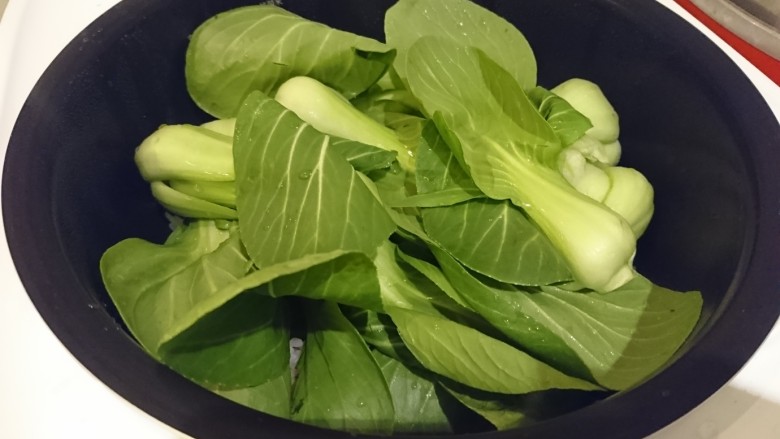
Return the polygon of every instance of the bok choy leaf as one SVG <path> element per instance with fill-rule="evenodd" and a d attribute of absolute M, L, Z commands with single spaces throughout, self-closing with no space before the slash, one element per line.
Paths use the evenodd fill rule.
<path fill-rule="evenodd" d="M 188 89 L 195 102 L 205 111 L 218 118 L 234 117 L 244 99 L 254 90 L 272 95 L 281 84 L 289 78 L 302 75 L 314 78 L 341 92 L 347 98 L 352 98 L 369 88 L 385 73 L 394 58 L 394 52 L 379 41 L 335 29 L 319 23 L 307 20 L 277 6 L 266 4 L 238 8 L 216 15 L 202 24 L 192 35 L 186 57 L 186 80 Z"/>

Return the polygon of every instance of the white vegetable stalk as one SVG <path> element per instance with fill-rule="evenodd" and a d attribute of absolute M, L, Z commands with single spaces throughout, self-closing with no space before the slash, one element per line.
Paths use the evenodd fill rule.
<path fill-rule="evenodd" d="M 207 201 L 176 190 L 160 181 L 154 181 L 150 183 L 152 195 L 169 211 L 184 217 L 193 218 L 222 219 L 233 220 L 237 219 L 237 211 L 231 208 Z"/>
<path fill-rule="evenodd" d="M 380 124 L 355 108 L 349 101 L 336 91 L 314 79 L 303 76 L 291 78 L 281 85 L 275 96 L 276 100 L 303 120 L 322 133 L 360 142 L 398 153 L 397 160 L 405 171 L 414 171 L 413 152 L 401 142 L 392 130 Z"/>
<path fill-rule="evenodd" d="M 634 233 L 638 237 L 642 235 L 648 226 L 654 212 L 654 191 L 652 186 L 645 176 L 635 169 L 623 167 L 611 167 L 604 170 L 611 182 L 611 188 L 602 202 L 628 221 Z"/>
<path fill-rule="evenodd" d="M 586 133 L 606 145 L 615 142 L 619 136 L 619 122 L 618 115 L 597 84 L 580 78 L 573 78 L 562 83 L 551 90 L 555 94 L 564 99 L 576 110 L 589 119 L 593 126 Z"/>
<path fill-rule="evenodd" d="M 233 181 L 235 178 L 232 149 L 233 138 L 202 127 L 190 125 L 164 125 L 144 140 L 135 152 L 135 161 L 143 178 L 148 181 L 180 179 L 185 180 L 218 181 Z"/>
<path fill-rule="evenodd" d="M 605 144 L 589 134 L 586 134 L 569 146 L 569 148 L 580 152 L 589 162 L 605 166 L 615 166 L 619 161 L 622 150 L 620 142 L 617 140 L 611 143 Z"/>
<path fill-rule="evenodd" d="M 636 237 L 641 236 L 645 231 L 654 212 L 653 188 L 646 178 L 638 171 L 634 169 L 616 166 L 620 158 L 622 150 L 618 137 L 619 133 L 619 122 L 617 114 L 598 85 L 586 80 L 575 78 L 564 82 L 553 89 L 554 93 L 563 98 L 578 111 L 589 118 L 593 126 L 586 134 L 560 153 L 558 167 L 561 174 L 577 191 L 608 207 L 627 221 Z"/>
<path fill-rule="evenodd" d="M 606 206 L 624 218 L 629 224 L 634 234 L 638 237 L 642 235 L 646 229 L 654 212 L 654 193 L 651 183 L 638 171 L 631 168 L 612 166 L 603 168 L 589 163 L 579 151 L 568 148 L 560 153 L 558 166 L 561 174 L 569 184 L 579 192 Z"/>
<path fill-rule="evenodd" d="M 653 187 L 644 175 L 635 169 L 618 166 L 613 166 L 602 168 L 589 163 L 579 152 L 571 149 L 567 149 L 561 152 L 558 164 L 558 168 L 565 179 L 579 192 L 607 206 L 625 219 L 637 237 L 642 236 L 649 223 L 654 211 L 653 196 Z"/>
<path fill-rule="evenodd" d="M 588 162 L 584 156 L 579 151 L 569 148 L 561 152 L 559 158 L 559 170 L 566 180 L 579 192 L 599 202 L 603 201 L 610 189 L 611 183 L 609 176 L 600 168 Z"/>
<path fill-rule="evenodd" d="M 512 202 L 523 208 L 551 241 L 564 258 L 575 279 L 584 286 L 597 291 L 608 292 L 620 287 L 635 277 L 633 264 L 636 248 L 636 238 L 629 224 L 616 212 L 599 202 L 578 192 L 556 171 L 536 165 L 529 161 L 497 155 L 493 160 L 511 162 L 517 165 L 515 169 L 519 180 L 524 183 L 515 187 L 513 193 L 507 193 Z M 498 147 L 496 151 L 505 151 Z"/>
<path fill-rule="evenodd" d="M 200 126 L 216 133 L 228 136 L 232 138 L 234 135 L 236 122 L 236 118 L 230 118 L 226 119 L 217 119 L 203 124 Z"/>

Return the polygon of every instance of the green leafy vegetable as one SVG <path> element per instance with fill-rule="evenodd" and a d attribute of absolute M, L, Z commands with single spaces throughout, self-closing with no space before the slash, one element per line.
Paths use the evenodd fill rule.
<path fill-rule="evenodd" d="M 201 318 L 189 329 L 165 344 L 160 351 L 166 364 L 183 375 L 209 388 L 225 390 L 238 389 L 261 385 L 282 375 L 289 375 L 289 358 L 288 341 L 290 337 L 285 309 L 277 300 L 248 292 L 228 302 L 217 310 Z"/>
<path fill-rule="evenodd" d="M 443 270 L 465 302 L 512 339 L 520 344 L 529 352 L 571 374 L 587 378 L 591 376 L 600 384 L 610 389 L 621 390 L 635 385 L 659 368 L 682 343 L 693 328 L 702 304 L 701 296 L 696 293 L 681 294 L 657 287 L 640 276 L 621 288 L 608 294 L 589 292 L 573 292 L 552 286 L 526 290 L 509 285 L 488 286 L 479 281 L 443 252 L 436 251 Z"/>
<path fill-rule="evenodd" d="M 109 249 L 101 260 L 101 270 L 109 292 L 125 322 L 140 343 L 149 353 L 190 378 L 210 388 L 229 389 L 258 385 L 281 374 L 287 368 L 288 352 L 278 346 L 287 346 L 288 330 L 280 323 L 275 302 L 267 298 L 246 295 L 234 300 L 235 294 L 224 293 L 251 269 L 251 264 L 241 250 L 236 229 L 215 247 L 215 241 L 224 238 L 212 223 L 201 222 L 173 234 L 166 246 L 161 247 L 136 239 L 126 240 Z"/>
<path fill-rule="evenodd" d="M 386 44 L 316 23 L 269 4 L 234 9 L 215 16 L 195 30 L 186 53 L 185 80 L 194 102 L 217 118 L 201 125 L 162 125 L 141 142 L 134 155 L 139 172 L 168 216 L 174 230 L 162 245 L 131 237 L 107 249 L 99 264 L 107 291 L 132 335 L 152 357 L 200 385 L 249 408 L 308 424 L 358 434 L 454 433 L 514 428 L 555 417 L 639 384 L 668 363 L 696 327 L 702 307 L 701 293 L 678 293 L 656 285 L 633 271 L 636 240 L 648 226 L 654 210 L 653 188 L 639 170 L 618 166 L 622 148 L 617 114 L 598 85 L 577 77 L 549 90 L 536 85 L 536 60 L 524 36 L 505 20 L 469 0 L 398 0 L 385 16 Z"/>
<path fill-rule="evenodd" d="M 415 181 L 418 194 L 433 194 L 441 197 L 445 195 L 451 198 L 449 205 L 476 198 L 485 197 L 458 162 L 456 157 L 446 144 L 433 123 L 428 122 L 421 133 L 425 142 L 421 143 L 417 155 Z"/>
<path fill-rule="evenodd" d="M 603 291 L 611 291 L 635 276 L 631 265 L 636 249 L 635 237 L 626 221 L 611 210 L 574 190 L 557 171 L 547 165 L 560 150 L 556 135 L 530 103 L 524 107 L 517 103 L 529 100 L 516 82 L 478 50 L 462 47 L 447 40 L 428 37 L 419 40 L 411 48 L 408 57 L 408 79 L 410 88 L 421 101 L 427 113 L 433 116 L 440 130 L 446 130 L 445 138 L 479 188 L 489 197 L 500 200 L 508 199 L 523 209 L 548 237 L 564 259 L 575 278 L 585 286 Z M 523 126 L 517 124 L 521 119 L 531 121 Z M 520 114 L 528 109 L 537 116 Z"/>
<path fill-rule="evenodd" d="M 582 137 L 592 126 L 590 120 L 572 107 L 567 101 L 542 87 L 538 86 L 529 91 L 528 96 L 559 137 L 564 146 L 569 146 Z"/>
<path fill-rule="evenodd" d="M 288 78 L 304 75 L 314 78 L 341 92 L 346 98 L 352 98 L 370 87 L 384 74 L 395 55 L 387 46 L 375 40 L 341 31 L 305 19 L 274 5 L 253 5 L 224 12 L 203 23 L 192 35 L 186 57 L 186 77 L 188 90 L 196 103 L 207 112 L 218 118 L 234 117 L 244 99 L 255 89 L 270 95 Z"/>
<path fill-rule="evenodd" d="M 161 345 L 190 327 L 198 318 L 189 315 L 197 304 L 207 299 L 222 287 L 245 275 L 251 269 L 251 262 L 242 254 L 236 229 L 228 237 L 226 232 L 218 230 L 212 222 L 198 222 L 173 234 L 166 245 L 161 247 L 139 239 L 130 239 L 119 243 L 107 251 L 101 260 L 101 271 L 107 288 L 124 320 L 133 334 L 148 352 L 158 357 Z"/>
<path fill-rule="evenodd" d="M 577 333 L 588 353 L 581 351 L 581 358 L 588 364 L 597 380 L 608 388 L 623 389 L 636 385 L 664 365 L 684 342 L 698 320 L 702 304 L 701 294 L 697 292 L 679 293 L 653 284 L 640 276 L 612 294 L 584 294 L 568 291 L 553 286 L 543 287 L 543 294 L 536 297 L 539 308 L 550 310 L 559 322 L 565 320 L 568 324 L 559 325 L 560 335 L 567 336 Z"/>
<path fill-rule="evenodd" d="M 395 415 L 392 396 L 380 368 L 365 343 L 335 304 L 324 303 L 307 303 L 304 307 L 307 324 L 307 331 L 302 360 L 299 366 L 300 374 L 294 386 L 292 398 L 292 419 L 302 422 L 357 433 L 390 434 L 393 430 Z"/>
<path fill-rule="evenodd" d="M 377 246 L 390 235 L 394 227 L 384 208 L 341 154 L 332 147 L 332 138 L 320 133 L 273 100 L 258 92 L 247 98 L 239 115 L 236 129 L 235 152 L 237 187 L 237 207 L 243 242 L 255 263 L 262 266 L 294 259 L 313 253 L 326 253 L 334 250 L 355 251 L 373 255 Z"/>
<path fill-rule="evenodd" d="M 433 382 L 421 376 L 393 358 L 374 351 L 374 356 L 388 384 L 395 410 L 394 433 L 452 433 L 452 427 L 443 406 L 444 401 L 440 397 L 442 389 Z"/>
<path fill-rule="evenodd" d="M 402 261 L 397 258 L 396 248 L 389 242 L 380 247 L 375 261 L 384 309 L 393 308 L 412 310 L 416 312 L 476 324 L 480 319 L 470 310 L 461 306 L 453 300 L 434 283 L 414 269 L 404 266 Z"/>
<path fill-rule="evenodd" d="M 305 297 L 311 299 L 324 299 L 373 311 L 383 311 L 383 306 L 375 266 L 372 260 L 362 253 L 346 253 L 295 273 L 273 280 L 263 289 L 264 293 L 272 297 L 295 296 Z"/>
<path fill-rule="evenodd" d="M 363 309 L 346 307 L 344 314 L 358 331 L 367 344 L 377 351 L 384 355 L 400 361 L 407 366 L 411 365 L 415 367 L 419 370 L 423 369 L 411 353 L 406 347 L 390 317 L 386 314 L 382 314 L 372 311 Z"/>
<path fill-rule="evenodd" d="M 526 216 L 522 210 L 507 201 L 499 201 L 488 199 L 476 199 L 452 206 L 422 209 L 421 213 L 426 231 L 431 239 L 469 268 L 503 282 L 527 285 L 544 285 L 569 280 L 571 276 L 564 262 L 550 242 Z"/>
<path fill-rule="evenodd" d="M 399 61 L 394 64 L 395 69 L 404 77 L 406 53 L 418 39 L 427 35 L 435 35 L 451 39 L 460 46 L 475 47 L 485 52 L 507 71 L 524 89 L 529 89 L 536 85 L 536 63 L 532 50 L 524 36 L 510 23 L 497 15 L 474 3 L 464 0 L 400 0 L 387 11 L 385 22 L 385 32 L 388 44 L 398 50 Z"/>
<path fill-rule="evenodd" d="M 520 394 L 549 389 L 575 389 L 594 390 L 599 388 L 585 381 L 568 376 L 516 349 L 500 341 L 485 335 L 476 330 L 442 317 L 396 308 L 389 311 L 405 343 L 420 362 L 431 371 L 475 388 L 491 392 L 510 394 Z"/>
<path fill-rule="evenodd" d="M 334 139 L 332 144 L 336 149 L 353 167 L 357 171 L 363 173 L 389 168 L 394 164 L 397 155 L 394 151 L 389 151 L 354 141 Z"/>

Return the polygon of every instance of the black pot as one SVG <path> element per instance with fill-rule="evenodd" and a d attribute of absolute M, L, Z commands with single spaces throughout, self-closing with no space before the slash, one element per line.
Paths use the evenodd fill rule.
<path fill-rule="evenodd" d="M 541 0 L 520 2 L 495 0 L 479 2 L 515 23 L 527 37 L 538 56 L 540 84 L 550 86 L 575 75 L 600 83 L 621 116 L 624 162 L 643 171 L 656 188 L 657 212 L 651 227 L 639 243 L 638 269 L 656 282 L 677 290 L 700 289 L 705 299 L 702 321 L 673 364 L 636 388 L 546 422 L 518 430 L 488 434 L 479 437 L 642 437 L 678 418 L 720 388 L 754 352 L 780 314 L 780 273 L 777 254 L 780 244 L 780 148 L 780 129 L 768 106 L 739 69 L 719 49 L 687 23 L 657 3 L 626 0 Z M 19 117 L 6 156 L 2 185 L 4 220 L 11 254 L 24 286 L 46 322 L 77 359 L 120 395 L 158 419 L 192 436 L 205 438 L 276 437 L 352 437 L 267 416 L 220 398 L 181 377 L 147 356 L 123 327 L 101 283 L 97 262 L 105 248 L 131 235 L 161 242 L 168 233 L 167 222 L 134 167 L 133 152 L 138 143 L 161 123 L 196 123 L 208 119 L 191 101 L 184 86 L 184 54 L 190 33 L 208 16 L 251 0 L 125 0 L 93 23 L 58 56 L 34 88 Z M 304 16 L 347 30 L 381 39 L 383 14 L 391 0 L 286 0 L 284 6 Z"/>

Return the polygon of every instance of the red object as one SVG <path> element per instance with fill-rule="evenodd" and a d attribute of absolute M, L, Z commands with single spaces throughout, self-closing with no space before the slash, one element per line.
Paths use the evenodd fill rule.
<path fill-rule="evenodd" d="M 674 0 L 680 5 L 737 51 L 760 70 L 774 82 L 780 86 L 780 60 L 776 59 L 756 48 L 717 22 L 692 3 L 690 0 Z"/>

